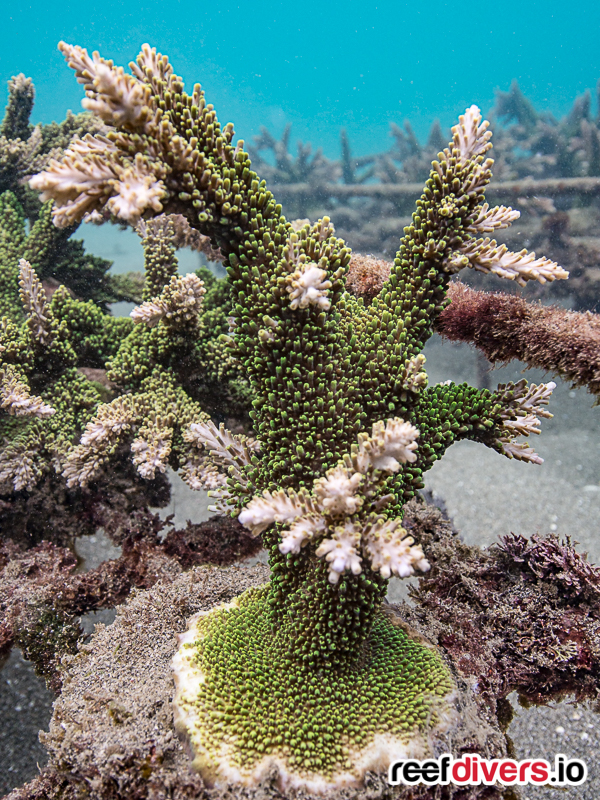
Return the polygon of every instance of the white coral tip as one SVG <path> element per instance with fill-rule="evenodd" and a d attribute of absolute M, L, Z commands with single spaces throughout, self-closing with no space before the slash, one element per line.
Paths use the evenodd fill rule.
<path fill-rule="evenodd" d="M 349 522 L 345 526 L 336 528 L 332 538 L 323 540 L 316 551 L 317 557 L 324 557 L 329 565 L 328 579 L 333 584 L 337 583 L 341 574 L 348 569 L 356 576 L 362 572 L 361 558 L 356 550 L 360 540 L 358 529 Z"/>
<path fill-rule="evenodd" d="M 512 441 L 503 441 L 502 439 L 501 444 L 504 454 L 509 458 L 524 461 L 541 465 L 544 460 L 530 447 L 525 443 L 519 443 Z"/>
<path fill-rule="evenodd" d="M 302 515 L 305 510 L 305 506 L 298 495 L 294 493 L 288 495 L 282 489 L 274 493 L 265 491 L 262 496 L 254 497 L 240 513 L 238 517 L 239 522 L 251 531 L 253 535 L 258 535 L 274 522 L 285 523 L 293 520 Z"/>
<path fill-rule="evenodd" d="M 303 546 L 310 541 L 319 533 L 325 530 L 327 526 L 326 522 L 320 515 L 312 514 L 300 518 L 294 521 L 289 530 L 282 532 L 282 540 L 279 545 L 279 549 L 282 554 L 292 553 L 298 554 Z"/>
<path fill-rule="evenodd" d="M 364 477 L 359 473 L 350 474 L 348 470 L 341 466 L 328 470 L 326 477 L 316 480 L 314 486 L 314 493 L 317 498 L 324 513 L 334 515 L 351 515 L 357 512 L 362 504 L 362 498 L 356 496 L 356 491 Z"/>
<path fill-rule="evenodd" d="M 331 288 L 331 282 L 326 279 L 328 273 L 323 269 L 319 268 L 315 262 L 299 263 L 298 268 L 288 278 L 287 290 L 290 294 L 290 306 L 293 310 L 306 308 L 310 305 L 315 305 L 324 310 L 328 310 L 331 304 L 327 296 L 329 288 Z"/>
<path fill-rule="evenodd" d="M 133 170 L 127 170 L 122 179 L 113 183 L 118 193 L 109 199 L 107 205 L 109 209 L 115 216 L 132 223 L 137 221 L 146 210 L 150 208 L 157 212 L 163 211 L 161 200 L 166 194 L 165 186 L 161 180 L 156 180 L 154 176 L 141 174 Z"/>
<path fill-rule="evenodd" d="M 491 146 L 489 140 L 492 135 L 491 131 L 488 131 L 489 125 L 488 121 L 481 122 L 482 118 L 480 110 L 476 105 L 472 105 L 466 110 L 464 115 L 459 116 L 459 123 L 452 128 L 454 146 L 458 149 L 463 160 L 468 160 L 484 154 Z"/>
<path fill-rule="evenodd" d="M 411 424 L 399 418 L 388 419 L 385 428 L 382 420 L 373 425 L 372 436 L 365 442 L 361 446 L 367 453 L 373 469 L 394 472 L 398 470 L 401 463 L 413 463 L 417 457 L 415 453 L 419 431 Z"/>

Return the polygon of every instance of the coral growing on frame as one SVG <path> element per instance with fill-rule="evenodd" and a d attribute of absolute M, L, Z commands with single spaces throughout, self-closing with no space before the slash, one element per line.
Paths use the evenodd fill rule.
<path fill-rule="evenodd" d="M 283 783 L 317 790 L 360 782 L 369 768 L 383 768 L 394 752 L 428 753 L 432 736 L 455 723 L 452 675 L 439 655 L 381 609 L 389 577 L 429 569 L 426 555 L 401 526 L 402 507 L 422 485 L 422 475 L 458 438 L 474 439 L 512 458 L 539 463 L 539 456 L 519 437 L 538 432 L 554 384 L 501 386 L 493 392 L 451 383 L 428 387 L 422 349 L 444 307 L 450 277 L 466 266 L 518 282 L 551 281 L 568 276 L 556 263 L 523 250 L 515 254 L 486 235 L 514 221 L 513 209 L 486 205 L 483 194 L 491 176 L 490 132 L 475 105 L 467 110 L 433 167 L 386 282 L 368 307 L 347 293 L 344 286 L 351 254 L 327 218 L 294 228 L 252 168 L 241 141 L 234 145 L 232 125 L 221 127 L 198 85 L 189 96 L 165 57 L 145 45 L 129 73 L 78 47 L 60 45 L 86 92 L 85 107 L 100 116 L 107 132 L 74 140 L 64 155 L 30 181 L 46 200 L 54 199 L 54 223 L 64 227 L 89 214 L 109 212 L 129 222 L 166 212 L 178 214 L 221 250 L 231 286 L 234 318 L 225 342 L 246 373 L 251 391 L 251 418 L 258 445 L 191 418 L 170 398 L 171 421 L 140 436 L 140 459 L 163 459 L 160 448 L 170 446 L 156 432 L 181 426 L 181 438 L 206 459 L 194 477 L 212 482 L 220 512 L 234 515 L 261 537 L 270 554 L 271 583 L 193 620 L 176 661 L 178 719 L 192 741 L 196 765 L 206 782 L 255 782 L 276 763 Z M 134 316 L 139 326 L 190 324 L 202 287 L 173 277 L 163 293 L 149 296 Z M 120 425 L 121 415 L 91 422 L 80 448 L 88 449 L 96 435 Z M 289 706 L 301 686 L 302 705 Z M 136 403 L 136 392 L 117 402 Z"/>

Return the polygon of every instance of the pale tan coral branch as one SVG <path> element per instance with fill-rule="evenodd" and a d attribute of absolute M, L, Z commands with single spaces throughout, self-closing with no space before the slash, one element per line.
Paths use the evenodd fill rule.
<path fill-rule="evenodd" d="M 14 370 L 7 366 L 0 369 L 0 407 L 10 415 L 21 416 L 35 416 L 39 418 L 48 418 L 56 412 L 52 407 L 44 402 L 42 398 L 30 394 L 29 388 Z"/>
<path fill-rule="evenodd" d="M 14 491 L 33 490 L 39 478 L 41 472 L 36 467 L 36 462 L 39 462 L 39 454 L 36 449 L 25 442 L 18 442 L 11 445 L 4 445 L 0 451 L 0 486 L 8 484 Z"/>
<path fill-rule="evenodd" d="M 62 471 L 69 487 L 82 486 L 87 486 L 89 482 L 95 478 L 110 456 L 111 448 L 115 447 L 123 435 L 130 430 L 137 421 L 140 413 L 135 407 L 135 399 L 128 395 L 100 406 L 95 418 L 88 423 L 81 437 L 80 443 L 69 454 L 66 460 Z"/>
<path fill-rule="evenodd" d="M 509 207 L 501 206 L 497 206 L 490 209 L 489 204 L 485 203 L 479 207 L 477 215 L 472 219 L 467 230 L 471 234 L 489 233 L 501 229 L 509 227 L 512 223 L 520 217 L 520 212 Z"/>
<path fill-rule="evenodd" d="M 221 423 L 218 429 L 210 419 L 204 422 L 193 422 L 183 433 L 183 439 L 198 450 L 192 452 L 182 471 L 182 477 L 194 489 L 209 489 L 211 497 L 218 501 L 211 509 L 218 513 L 226 513 L 232 509 L 227 502 L 231 496 L 227 487 L 227 474 L 235 480 L 239 490 L 243 491 L 249 483 L 244 468 L 251 463 L 252 455 L 260 449 L 259 442 L 249 437 L 231 434 Z"/>
<path fill-rule="evenodd" d="M 28 318 L 28 322 L 33 335 L 41 345 L 46 344 L 50 337 L 50 313 L 44 289 L 35 272 L 28 261 L 21 259 L 19 263 L 20 276 L 19 283 L 21 300 Z"/>
<path fill-rule="evenodd" d="M 202 299 L 206 291 L 202 280 L 193 273 L 182 276 L 173 276 L 159 297 L 154 298 L 133 309 L 130 315 L 135 323 L 142 323 L 153 328 L 162 318 L 172 326 L 184 324 L 197 321 L 202 307 Z"/>
<path fill-rule="evenodd" d="M 504 244 L 498 245 L 496 240 L 485 238 L 467 241 L 448 261 L 449 272 L 455 272 L 466 266 L 484 273 L 493 273 L 505 279 L 513 280 L 521 286 L 525 286 L 528 280 L 536 280 L 541 283 L 568 278 L 569 273 L 556 263 L 545 257 L 536 258 L 535 253 L 529 253 L 524 249 L 518 253 L 510 252 Z"/>
<path fill-rule="evenodd" d="M 466 110 L 465 114 L 459 116 L 459 123 L 452 128 L 453 140 L 454 147 L 459 151 L 464 162 L 485 154 L 492 146 L 490 140 L 492 136 L 492 132 L 488 130 L 490 123 L 486 120 L 482 121 L 482 115 L 477 105 L 473 105 Z"/>
<path fill-rule="evenodd" d="M 82 102 L 83 107 L 96 114 L 106 123 L 115 127 L 123 126 L 133 130 L 144 130 L 147 122 L 153 115 L 150 109 L 152 102 L 150 88 L 134 76 L 125 74 L 123 68 L 114 66 L 112 61 L 103 59 L 96 51 L 91 58 L 84 48 L 60 42 L 59 47 L 71 68 L 75 70 L 78 82 L 84 84 L 86 91 L 86 97 Z"/>

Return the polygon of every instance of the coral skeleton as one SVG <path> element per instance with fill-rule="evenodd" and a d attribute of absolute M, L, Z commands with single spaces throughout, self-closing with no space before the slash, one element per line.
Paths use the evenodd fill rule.
<path fill-rule="evenodd" d="M 145 45 L 129 73 L 79 47 L 60 45 L 86 92 L 85 106 L 101 117 L 105 132 L 74 141 L 64 155 L 31 180 L 31 185 L 55 203 L 55 224 L 62 226 L 107 209 L 130 222 L 164 213 L 181 215 L 222 254 L 231 287 L 233 325 L 221 341 L 249 382 L 252 426 L 260 448 L 208 422 L 162 363 L 132 383 L 126 414 L 118 404 L 96 415 L 70 461 L 70 480 L 86 480 L 106 451 L 95 446 L 105 436 L 110 448 L 128 424 L 135 434 L 134 457 L 145 474 L 161 469 L 172 446 L 193 485 L 213 481 L 221 513 L 233 515 L 262 541 L 269 553 L 271 582 L 191 619 L 174 662 L 176 724 L 190 741 L 195 765 L 206 785 L 256 784 L 276 767 L 281 785 L 316 792 L 361 784 L 369 770 L 384 771 L 394 757 L 431 755 L 436 736 L 457 724 L 456 683 L 440 652 L 415 635 L 382 605 L 390 578 L 429 570 L 426 549 L 401 525 L 404 505 L 423 487 L 423 475 L 456 440 L 471 439 L 510 457 L 540 462 L 517 437 L 537 431 L 553 385 L 507 384 L 494 391 L 449 383 L 429 386 L 421 352 L 446 304 L 450 277 L 465 266 L 519 282 L 564 280 L 568 274 L 554 262 L 525 252 L 515 253 L 478 234 L 508 226 L 517 216 L 510 208 L 489 208 L 483 195 L 491 177 L 490 132 L 476 105 L 466 110 L 432 168 L 387 280 L 368 306 L 344 287 L 352 253 L 327 219 L 291 226 L 263 181 L 254 172 L 242 141 L 233 144 L 233 126 L 221 126 L 198 84 L 189 95 L 164 56 Z M 160 287 L 149 284 L 131 337 L 153 337 L 158 330 L 198 331 L 194 317 L 201 298 L 196 286 L 162 269 Z M 108 373 L 116 378 L 124 362 L 119 356 Z M 190 307 L 192 320 L 179 312 Z"/>

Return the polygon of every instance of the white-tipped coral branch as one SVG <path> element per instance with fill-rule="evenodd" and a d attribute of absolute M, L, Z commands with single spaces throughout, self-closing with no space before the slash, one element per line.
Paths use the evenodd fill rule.
<path fill-rule="evenodd" d="M 490 208 L 487 202 L 477 209 L 477 213 L 472 220 L 467 228 L 467 232 L 473 234 L 489 233 L 501 229 L 508 228 L 516 220 L 520 217 L 520 212 L 509 207 L 501 206 Z"/>
<path fill-rule="evenodd" d="M 171 453 L 173 430 L 169 428 L 162 428 L 154 419 L 155 425 L 146 424 L 141 428 L 131 446 L 131 450 L 134 455 L 132 461 L 136 465 L 138 473 L 145 479 L 154 479 L 157 471 L 164 473 L 166 469 L 168 460 Z"/>
<path fill-rule="evenodd" d="M 540 418 L 551 418 L 552 414 L 544 407 L 548 405 L 553 389 L 557 387 L 554 382 L 537 385 L 528 385 L 524 379 L 515 384 L 500 385 L 499 390 L 501 399 L 506 404 L 502 412 L 504 434 L 499 437 L 496 442 L 507 457 L 538 464 L 543 463 L 543 459 L 526 443 L 515 441 L 518 436 L 527 436 L 540 433 Z"/>
<path fill-rule="evenodd" d="M 546 384 L 534 385 L 536 384 L 527 385 L 524 380 L 515 385 L 515 396 L 512 402 L 517 410 L 522 413 L 529 414 L 534 414 L 540 417 L 548 418 L 552 418 L 553 415 L 545 408 L 549 403 L 550 398 L 553 391 L 556 387 L 556 383 L 552 381 Z"/>
<path fill-rule="evenodd" d="M 352 515 L 356 513 L 363 503 L 363 498 L 355 494 L 364 478 L 359 472 L 350 475 L 344 466 L 338 466 L 326 472 L 326 477 L 318 479 L 314 485 L 313 491 L 323 512 L 332 516 L 345 515 Z"/>
<path fill-rule="evenodd" d="M 313 501 L 304 489 L 299 492 L 279 490 L 273 493 L 266 491 L 261 496 L 253 498 L 238 516 L 239 522 L 250 530 L 254 536 L 258 535 L 273 523 L 283 523 L 290 522 L 309 513 L 315 513 L 317 510 Z"/>
<path fill-rule="evenodd" d="M 371 561 L 371 567 L 387 579 L 394 575 L 403 578 L 411 576 L 415 569 L 424 572 L 430 569 L 429 563 L 425 558 L 420 545 L 415 545 L 412 537 L 408 536 L 399 519 L 387 520 L 379 519 L 365 531 L 366 544 L 365 548 Z"/>
<path fill-rule="evenodd" d="M 329 565 L 329 581 L 334 584 L 338 582 L 341 574 L 348 570 L 357 575 L 362 572 L 361 559 L 359 553 L 361 542 L 361 529 L 351 522 L 347 521 L 344 525 L 335 527 L 332 538 L 323 540 L 316 551 L 316 555 L 321 558 L 325 558 Z"/>
<path fill-rule="evenodd" d="M 319 267 L 316 263 L 307 262 L 302 264 L 289 276 L 286 288 L 290 295 L 290 306 L 293 310 L 306 308 L 310 305 L 315 305 L 324 310 L 329 310 L 331 304 L 327 296 L 328 291 L 332 284 L 327 278 L 327 271 Z"/>
<path fill-rule="evenodd" d="M 327 529 L 327 520 L 322 516 L 315 513 L 310 513 L 305 516 L 295 519 L 288 530 L 282 531 L 282 539 L 279 545 L 280 552 L 284 554 L 291 553 L 298 554 L 302 548 L 315 537 L 324 533 Z"/>
<path fill-rule="evenodd" d="M 317 240 L 316 245 L 309 254 L 302 252 L 301 245 L 305 242 L 300 240 L 297 232 L 292 231 L 284 251 L 284 257 L 283 261 L 289 273 L 286 277 L 286 289 L 290 296 L 290 306 L 293 310 L 306 308 L 313 304 L 325 311 L 329 310 L 331 304 L 328 298 L 328 291 L 332 286 L 331 282 L 327 277 L 327 263 L 325 241 L 327 237 L 332 235 L 334 230 L 327 216 L 315 224 L 312 229 Z M 315 241 L 311 240 L 314 246 Z"/>
<path fill-rule="evenodd" d="M 493 273 L 505 279 L 514 280 L 521 286 L 525 286 L 528 281 L 533 280 L 544 283 L 568 278 L 568 273 L 556 263 L 545 257 L 536 258 L 535 252 L 529 253 L 524 249 L 518 253 L 509 251 L 504 244 L 498 245 L 497 241 L 487 238 L 472 240 L 464 244 L 447 262 L 450 271 L 456 271 L 467 266 L 484 273 Z"/>
<path fill-rule="evenodd" d="M 488 130 L 490 123 L 486 120 L 482 121 L 482 116 L 480 110 L 476 105 L 472 105 L 466 110 L 464 115 L 459 115 L 459 123 L 452 127 L 453 141 L 454 146 L 459 152 L 462 158 L 466 162 L 484 154 L 492 147 L 490 140 L 492 136 L 492 132 Z"/>
<path fill-rule="evenodd" d="M 508 438 L 510 432 L 506 438 L 502 438 L 498 440 L 502 447 L 503 453 L 509 458 L 539 465 L 543 463 L 544 459 L 539 456 L 527 443 L 514 441 Z"/>
<path fill-rule="evenodd" d="M 132 72 L 138 79 L 151 85 L 153 90 L 163 98 L 165 92 L 173 92 L 175 81 L 180 80 L 173 73 L 173 69 L 167 56 L 158 54 L 156 48 L 152 48 L 147 44 L 143 44 L 140 53 L 137 57 L 135 62 L 130 62 L 129 66 Z"/>
<path fill-rule="evenodd" d="M 116 399 L 109 403 L 100 406 L 96 417 L 87 424 L 79 444 L 69 453 L 63 468 L 63 474 L 69 487 L 85 486 L 96 476 L 107 461 L 122 436 L 131 429 L 138 416 L 132 396 L 125 396 Z"/>
<path fill-rule="evenodd" d="M 173 327 L 197 322 L 202 306 L 202 299 L 206 291 L 202 280 L 192 272 L 182 277 L 173 276 L 159 297 L 152 299 L 133 309 L 130 315 L 135 323 L 143 323 L 152 328 L 162 319 Z"/>
<path fill-rule="evenodd" d="M 283 554 L 298 553 L 312 541 L 317 545 L 315 554 L 329 563 L 329 581 L 336 584 L 341 574 L 347 570 L 358 575 L 362 570 L 361 564 L 364 557 L 370 559 L 372 569 L 388 579 L 393 573 L 402 577 L 411 574 L 416 569 L 429 569 L 420 546 L 413 546 L 413 540 L 404 538 L 407 532 L 400 527 L 400 520 L 386 520 L 380 515 L 393 499 L 393 495 L 380 492 L 388 476 L 399 468 L 400 464 L 415 461 L 418 432 L 413 426 L 399 418 L 374 423 L 371 435 L 361 433 L 350 454 L 322 477 L 314 480 L 312 492 L 290 490 L 273 493 L 267 491 L 251 500 L 237 518 L 257 536 L 273 523 L 290 526 L 282 531 L 279 549 Z"/>
<path fill-rule="evenodd" d="M 17 442 L 8 446 L 3 446 L 0 456 L 0 485 L 9 485 L 14 491 L 33 490 L 41 474 L 35 463 L 39 461 L 39 453 L 25 442 Z"/>
<path fill-rule="evenodd" d="M 51 416 L 56 412 L 53 408 L 44 402 L 42 398 L 30 394 L 28 385 L 21 380 L 16 372 L 8 366 L 0 369 L 0 408 L 13 416 L 35 416 L 39 418 L 46 418 Z"/>
<path fill-rule="evenodd" d="M 218 429 L 212 421 L 203 422 L 193 422 L 183 433 L 183 440 L 206 453 L 200 458 L 194 453 L 186 466 L 184 479 L 191 485 L 190 480 L 201 484 L 201 488 L 216 489 L 226 484 L 226 475 L 219 470 L 225 470 L 233 477 L 242 489 L 248 484 L 244 468 L 251 463 L 252 455 L 260 449 L 260 444 L 255 439 L 242 435 L 234 435 L 221 424 Z M 222 476 L 215 485 L 217 473 Z"/>
<path fill-rule="evenodd" d="M 427 358 L 421 353 L 416 356 L 411 358 L 406 362 L 402 382 L 403 389 L 416 394 L 426 387 L 428 382 L 428 377 L 426 372 L 423 368 Z"/>
<path fill-rule="evenodd" d="M 365 472 L 368 464 L 374 469 L 395 472 L 399 469 L 401 463 L 413 463 L 416 459 L 417 439 L 420 432 L 411 424 L 399 418 L 392 418 L 384 425 L 383 421 L 374 422 L 371 436 L 359 435 L 359 443 L 358 464 L 366 464 L 363 468 L 357 471 Z"/>
<path fill-rule="evenodd" d="M 84 48 L 60 42 L 59 48 L 70 66 L 75 71 L 78 82 L 84 85 L 87 97 L 81 102 L 85 108 L 101 117 L 105 123 L 115 127 L 125 127 L 133 131 L 144 131 L 150 116 L 151 95 L 150 88 L 136 77 L 125 74 L 123 68 L 114 66 L 112 61 L 103 59 L 96 51 L 90 57 Z"/>
<path fill-rule="evenodd" d="M 50 315 L 44 289 L 38 277 L 28 261 L 21 259 L 19 263 L 20 276 L 19 281 L 20 295 L 23 306 L 28 318 L 28 325 L 33 335 L 42 345 L 47 343 L 50 337 Z"/>
<path fill-rule="evenodd" d="M 167 193 L 164 180 L 168 172 L 164 149 L 169 147 L 172 155 L 177 153 L 180 143 L 172 126 L 165 120 L 162 136 L 154 135 L 152 146 L 145 155 L 130 146 L 126 134 L 121 134 L 112 141 L 102 135 L 74 139 L 60 161 L 51 160 L 46 169 L 30 179 L 31 187 L 41 192 L 41 200 L 55 199 L 54 222 L 59 227 L 68 226 L 95 212 L 101 214 L 105 210 L 128 222 L 136 222 L 146 210 L 160 212 Z M 82 104 L 97 115 L 107 124 L 134 133 L 157 133 L 158 106 L 149 85 L 135 75 L 129 75 L 95 53 L 90 57 L 84 49 L 61 43 L 60 48 L 75 71 L 79 82 L 85 84 L 86 96 Z M 151 58 L 144 68 L 150 69 Z"/>
<path fill-rule="evenodd" d="M 221 492 L 227 487 L 227 477 L 224 473 L 220 472 L 210 456 L 204 456 L 192 454 L 182 468 L 180 473 L 183 480 L 195 491 L 205 490 L 209 490 L 214 498 L 214 492 Z"/>
<path fill-rule="evenodd" d="M 29 183 L 32 188 L 41 192 L 40 198 L 43 203 L 52 198 L 55 202 L 53 213 L 54 222 L 57 227 L 66 227 L 78 221 L 93 211 L 100 211 L 105 205 L 112 191 L 112 183 L 117 177 L 117 167 L 112 162 L 117 151 L 114 145 L 102 137 L 95 138 L 87 134 L 83 139 L 75 139 L 59 161 L 52 159 L 45 170 L 31 178 Z"/>
<path fill-rule="evenodd" d="M 109 199 L 107 203 L 108 210 L 119 218 L 129 222 L 136 222 L 146 210 L 151 209 L 156 212 L 160 212 L 163 207 L 161 202 L 166 193 L 163 181 L 151 170 L 141 154 L 137 154 L 133 165 L 119 171 L 118 178 L 110 183 L 116 194 Z"/>

